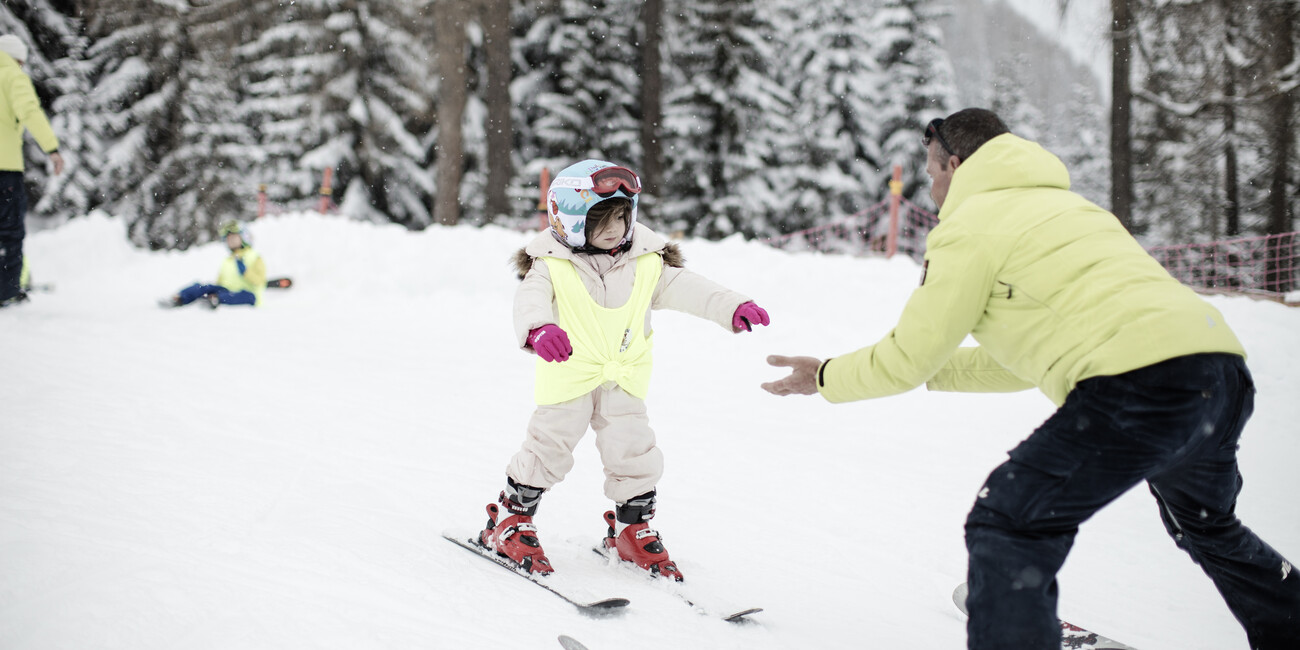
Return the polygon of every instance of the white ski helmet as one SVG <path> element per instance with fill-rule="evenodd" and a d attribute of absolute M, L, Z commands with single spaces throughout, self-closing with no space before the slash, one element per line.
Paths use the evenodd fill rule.
<path fill-rule="evenodd" d="M 619 247 L 630 241 L 637 218 L 638 196 L 641 190 L 640 178 L 630 169 L 605 161 L 589 159 L 574 164 L 559 172 L 550 185 L 547 196 L 549 229 L 557 241 L 573 250 L 582 250 L 587 244 L 585 236 L 586 218 L 591 207 L 609 198 L 623 198 L 631 201 L 631 213 L 627 226 L 627 232 Z"/>

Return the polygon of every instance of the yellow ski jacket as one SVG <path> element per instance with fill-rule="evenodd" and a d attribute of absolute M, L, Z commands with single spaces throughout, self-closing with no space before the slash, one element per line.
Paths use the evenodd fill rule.
<path fill-rule="evenodd" d="M 248 291 L 255 295 L 255 306 L 260 305 L 267 283 L 267 273 L 265 263 L 258 253 L 250 247 L 246 246 L 234 252 L 223 261 L 220 267 L 216 284 L 233 292 Z M 239 261 L 244 263 L 244 271 L 239 271 Z"/>
<path fill-rule="evenodd" d="M 59 142 L 46 116 L 42 110 L 32 82 L 13 58 L 0 51 L 0 171 L 24 171 L 23 144 L 23 131 L 28 129 L 42 150 L 48 153 L 58 150 Z"/>
<path fill-rule="evenodd" d="M 1218 310 L 1169 275 L 1109 213 L 1069 190 L 1069 175 L 1061 160 L 1034 143 L 1006 133 L 987 142 L 956 169 L 937 225 L 928 236 L 922 285 L 911 295 L 895 328 L 876 344 L 825 362 L 818 371 L 819 392 L 831 403 L 873 398 L 904 392 L 925 383 L 932 391 L 1007 392 L 1037 387 L 1059 406 L 1077 383 L 1089 377 L 1119 374 L 1183 355 L 1220 351 L 1245 356 L 1244 350 Z M 980 346 L 959 348 L 969 334 Z"/>

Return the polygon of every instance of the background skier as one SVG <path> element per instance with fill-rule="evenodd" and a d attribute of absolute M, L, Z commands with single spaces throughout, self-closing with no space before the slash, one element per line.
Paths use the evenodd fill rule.
<path fill-rule="evenodd" d="M 163 306 L 174 307 L 188 304 L 200 298 L 207 298 L 212 308 L 221 304 L 232 305 L 259 305 L 267 285 L 267 274 L 264 260 L 251 246 L 251 237 L 246 228 L 238 222 L 232 220 L 225 223 L 219 230 L 231 252 L 222 264 L 215 284 L 194 283 L 162 302 Z"/>

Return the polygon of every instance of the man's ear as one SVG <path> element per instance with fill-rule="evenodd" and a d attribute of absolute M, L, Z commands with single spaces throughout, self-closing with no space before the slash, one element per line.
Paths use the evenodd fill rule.
<path fill-rule="evenodd" d="M 948 164 L 951 169 L 955 170 L 962 162 L 960 158 L 954 155 L 950 155 L 948 160 Z"/>

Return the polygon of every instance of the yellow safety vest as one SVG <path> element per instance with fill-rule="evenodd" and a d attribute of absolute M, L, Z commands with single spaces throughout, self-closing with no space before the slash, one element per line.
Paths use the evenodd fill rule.
<path fill-rule="evenodd" d="M 623 306 L 616 308 L 605 308 L 593 300 L 570 261 L 556 258 L 543 258 L 547 263 L 557 302 L 559 326 L 567 332 L 574 352 L 565 362 L 548 362 L 538 359 L 536 366 L 535 400 L 538 405 L 557 404 L 587 394 L 605 382 L 614 381 L 629 394 L 644 399 L 648 391 L 651 374 L 653 335 L 644 336 L 645 316 L 662 272 L 662 260 L 656 252 L 638 257 L 632 294 Z"/>

